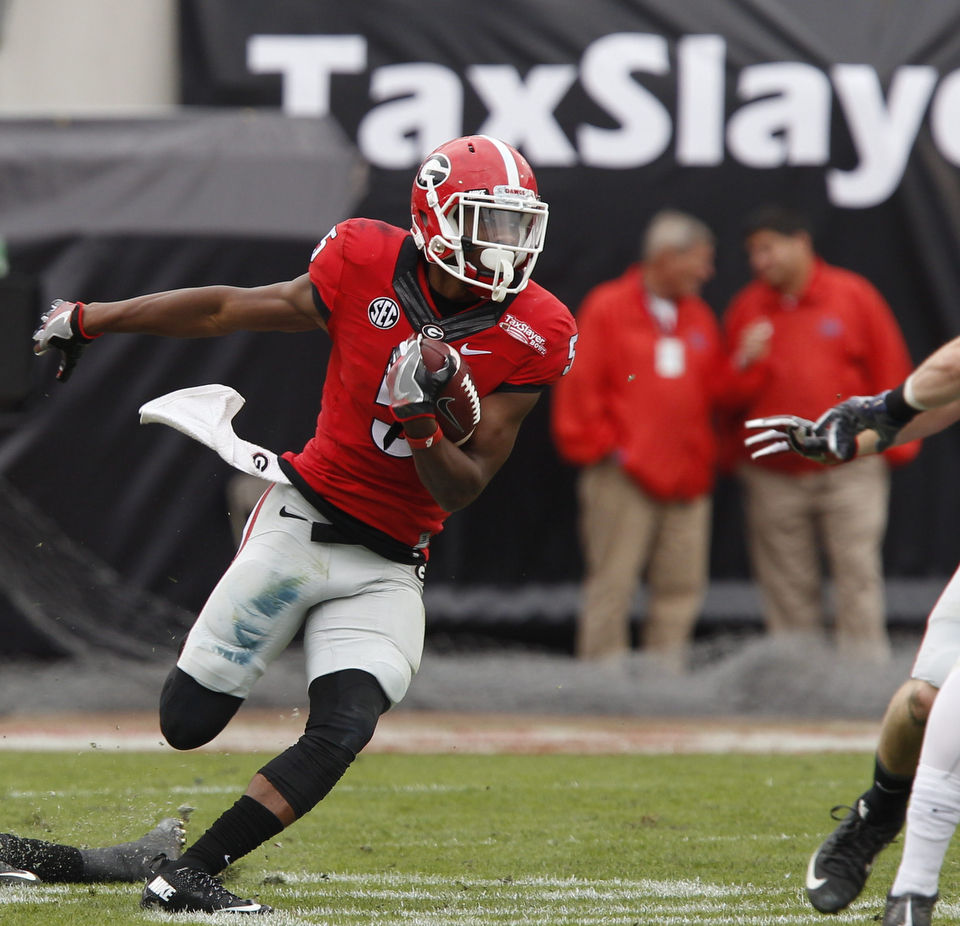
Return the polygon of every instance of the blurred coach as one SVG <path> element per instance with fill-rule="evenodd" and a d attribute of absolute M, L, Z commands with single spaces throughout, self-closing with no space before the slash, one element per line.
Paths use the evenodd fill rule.
<path fill-rule="evenodd" d="M 749 326 L 741 334 L 736 358 L 728 360 L 714 313 L 698 294 L 714 272 L 714 237 L 709 227 L 693 216 L 675 211 L 656 213 L 645 231 L 639 263 L 632 264 L 621 277 L 600 284 L 588 294 L 577 315 L 580 336 L 574 368 L 555 388 L 552 407 L 553 436 L 562 458 L 583 468 L 578 484 L 581 541 L 585 560 L 585 579 L 574 647 L 579 658 L 617 658 L 629 652 L 629 610 L 642 573 L 648 593 L 642 645 L 672 671 L 685 666 L 689 642 L 704 597 L 708 573 L 711 500 L 717 454 L 713 415 L 717 401 L 730 399 L 737 367 L 746 367 L 766 349 L 766 325 Z"/>
<path fill-rule="evenodd" d="M 823 467 L 795 455 L 775 455 L 744 463 L 739 471 L 744 488 L 748 542 L 755 576 L 762 595 L 767 626 L 771 632 L 819 633 L 824 623 L 821 557 L 824 553 L 834 580 L 836 641 L 839 652 L 878 664 L 889 659 L 882 574 L 882 544 L 886 528 L 891 464 L 904 463 L 914 458 L 920 447 L 915 442 L 841 467 Z M 810 231 L 803 216 L 780 206 L 765 206 L 746 218 L 745 245 L 755 279 L 734 297 L 723 321 L 729 338 L 765 319 L 772 328 L 769 354 L 752 372 L 739 419 L 768 417 L 785 409 L 812 418 L 844 396 L 873 394 L 902 382 L 912 368 L 906 345 L 890 307 L 872 284 L 857 273 L 828 264 L 815 253 Z"/>

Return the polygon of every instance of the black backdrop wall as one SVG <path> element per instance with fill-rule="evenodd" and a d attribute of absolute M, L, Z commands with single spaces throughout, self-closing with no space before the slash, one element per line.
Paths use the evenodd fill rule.
<path fill-rule="evenodd" d="M 305 194 L 339 193 L 338 209 L 406 225 L 411 172 L 427 149 L 448 137 L 482 130 L 520 146 L 534 166 L 551 213 L 546 251 L 536 278 L 575 308 L 587 288 L 624 268 L 650 215 L 667 204 L 694 212 L 711 224 L 720 239 L 718 273 L 705 294 L 719 312 L 748 275 L 739 240 L 742 217 L 753 206 L 773 199 L 803 207 L 815 222 L 818 247 L 827 259 L 866 274 L 892 302 L 916 361 L 960 329 L 960 182 L 960 11 L 953 2 L 733 0 L 633 0 L 496 0 L 471 6 L 424 0 L 343 5 L 335 0 L 181 0 L 182 102 L 193 107 L 278 107 L 295 122 L 330 121 L 368 167 L 364 191 L 352 198 L 330 188 L 326 170 L 276 186 L 265 206 L 271 219 L 260 233 L 252 219 L 241 233 L 213 202 L 205 204 L 210 227 L 176 230 L 175 215 L 111 230 L 91 208 L 71 210 L 65 226 L 50 218 L 6 226 L 15 268 L 41 280 L 43 297 L 114 299 L 139 292 L 212 282 L 261 283 L 302 273 L 312 246 L 340 214 L 320 216 L 309 234 L 295 205 Z M 74 536 L 139 584 L 196 608 L 231 554 L 222 490 L 229 472 L 209 453 L 174 434 L 135 425 L 138 405 L 166 390 L 203 382 L 229 382 L 249 399 L 237 425 L 242 435 L 280 450 L 303 441 L 313 422 L 325 356 L 322 337 L 234 336 L 215 343 L 176 343 L 147 338 L 109 338 L 91 348 L 69 386 L 52 385 L 51 365 L 38 363 L 36 386 L 11 419 L 0 449 L 0 471 Z M 549 441 L 546 400 L 537 409 L 507 467 L 472 509 L 455 515 L 435 545 L 431 584 L 458 582 L 504 590 L 500 605 L 531 583 L 563 588 L 579 577 L 572 471 L 559 462 Z M 886 555 L 889 576 L 911 580 L 949 575 L 960 556 L 955 522 L 960 500 L 952 473 L 960 446 L 960 429 L 929 441 L 917 462 L 896 475 Z M 712 570 L 719 581 L 747 578 L 735 487 L 724 479 L 719 491 Z M 0 217 L 24 193 L 0 182 Z M 286 207 L 297 214 L 286 235 L 281 226 Z"/>

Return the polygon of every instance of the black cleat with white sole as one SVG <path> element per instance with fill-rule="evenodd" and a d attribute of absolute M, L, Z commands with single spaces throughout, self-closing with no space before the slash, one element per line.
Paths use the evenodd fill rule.
<path fill-rule="evenodd" d="M 242 899 L 225 888 L 220 879 L 198 869 L 186 867 L 177 868 L 161 866 L 143 888 L 140 904 L 141 908 L 152 908 L 170 912 L 198 912 L 213 913 L 226 912 L 240 914 L 264 914 L 272 911 L 271 907 L 249 899 Z"/>
<path fill-rule="evenodd" d="M 873 823 L 870 819 L 870 807 L 861 797 L 854 808 L 836 806 L 830 811 L 835 820 L 838 810 L 848 810 L 839 825 L 810 858 L 806 875 L 806 893 L 813 907 L 823 913 L 836 913 L 848 906 L 862 891 L 877 854 L 895 838 L 902 825 L 902 819 Z"/>
<path fill-rule="evenodd" d="M 892 894 L 888 896 L 881 926 L 931 926 L 933 908 L 939 895 L 929 896 L 910 893 L 897 896 Z"/>
<path fill-rule="evenodd" d="M 30 871 L 14 867 L 1 860 L 0 861 L 0 885 L 31 885 L 39 883 L 40 880 L 36 874 Z"/>

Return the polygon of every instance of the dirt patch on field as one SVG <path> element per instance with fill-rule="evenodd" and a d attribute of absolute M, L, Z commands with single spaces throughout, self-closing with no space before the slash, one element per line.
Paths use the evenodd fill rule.
<path fill-rule="evenodd" d="M 558 753 L 587 754 L 643 754 L 721 752 L 758 753 L 828 751 L 872 751 L 878 724 L 852 721 L 808 722 L 737 719 L 691 719 L 657 720 L 632 717 L 602 717 L 397 711 L 384 716 L 367 751 L 386 753 L 535 754 Z M 37 714 L 0 719 L 0 749 L 53 751 L 114 750 L 158 751 L 171 749 L 163 742 L 154 712 Z M 242 711 L 206 751 L 277 753 L 296 740 L 302 731 L 304 718 L 297 712 L 285 713 L 267 709 Z"/>

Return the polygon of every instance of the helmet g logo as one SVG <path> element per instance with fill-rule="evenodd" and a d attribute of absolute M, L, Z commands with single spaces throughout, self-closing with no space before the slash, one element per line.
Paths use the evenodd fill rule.
<path fill-rule="evenodd" d="M 451 166 L 449 158 L 444 153 L 434 153 L 422 164 L 416 178 L 416 185 L 422 189 L 429 189 L 439 186 L 448 179 L 451 173 Z"/>

